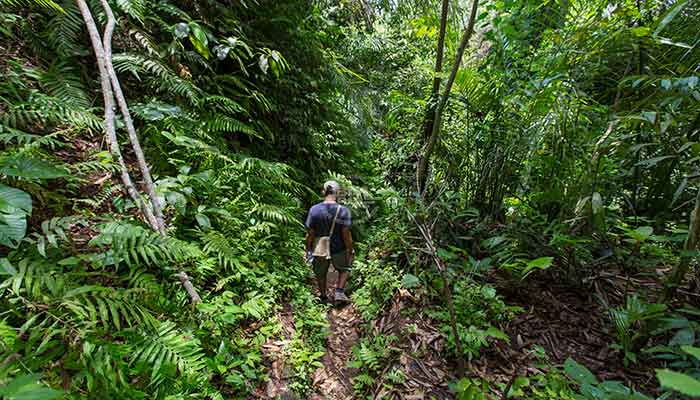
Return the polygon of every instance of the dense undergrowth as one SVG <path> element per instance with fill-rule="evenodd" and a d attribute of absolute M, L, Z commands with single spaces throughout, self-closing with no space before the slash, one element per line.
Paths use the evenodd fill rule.
<path fill-rule="evenodd" d="M 167 226 L 166 237 L 152 231 L 121 183 L 119 165 L 105 142 L 102 97 L 94 58 L 78 7 L 71 1 L 0 1 L 0 252 L 0 396 L 7 398 L 262 398 L 270 367 L 262 348 L 281 338 L 292 392 L 303 398 L 314 392 L 312 375 L 322 361 L 328 330 L 324 307 L 311 292 L 311 272 L 301 258 L 304 209 L 316 199 L 316 184 L 330 177 L 342 182 L 359 252 L 349 289 L 366 327 L 348 365 L 357 371 L 351 383 L 357 398 L 447 396 L 462 399 L 679 399 L 700 394 L 700 309 L 692 211 L 696 206 L 700 123 L 700 39 L 695 25 L 700 9 L 694 1 L 485 1 L 477 4 L 475 32 L 455 73 L 424 191 L 416 181 L 416 166 L 425 155 L 437 97 L 429 91 L 435 77 L 447 80 L 472 3 L 446 1 L 444 72 L 435 72 L 435 46 L 440 35 L 441 9 L 434 1 L 174 1 L 118 0 L 110 3 L 117 17 L 113 58 L 155 181 Z M 126 161 L 140 191 L 146 191 L 121 117 L 115 122 Z M 186 271 L 203 302 L 192 305 L 177 276 Z M 434 367 L 432 384 L 413 385 L 415 365 Z M 290 336 L 278 315 L 284 307 L 292 310 L 295 328 Z M 90 2 L 99 26 L 106 22 L 98 1 Z"/>

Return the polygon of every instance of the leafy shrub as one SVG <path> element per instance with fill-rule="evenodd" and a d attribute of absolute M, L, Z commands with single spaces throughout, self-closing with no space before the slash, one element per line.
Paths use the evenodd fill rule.
<path fill-rule="evenodd" d="M 354 346 L 352 350 L 353 355 L 348 364 L 349 367 L 358 369 L 361 372 L 353 378 L 353 388 L 358 395 L 368 394 L 374 386 L 376 380 L 380 378 L 380 374 L 385 370 L 387 363 L 392 361 L 395 356 L 400 353 L 400 350 L 392 345 L 399 339 L 396 336 L 379 334 L 369 338 L 362 338 L 359 343 Z"/>
<path fill-rule="evenodd" d="M 392 297 L 394 293 L 401 285 L 401 280 L 400 275 L 397 269 L 393 264 L 374 259 L 363 261 L 356 261 L 356 265 L 353 274 L 354 285 L 359 285 L 352 294 L 353 302 L 364 319 L 368 321 L 376 317 L 386 304 Z"/>
<path fill-rule="evenodd" d="M 455 340 L 451 329 L 449 312 L 444 309 L 436 309 L 429 311 L 429 315 L 441 322 L 441 329 L 447 337 L 448 349 L 457 357 L 466 357 L 470 359 L 478 356 L 481 348 L 489 345 L 489 338 L 509 341 L 508 336 L 493 325 L 507 322 L 515 316 L 518 312 L 522 311 L 520 307 L 506 305 L 497 294 L 495 289 L 488 285 L 482 285 L 468 279 L 458 281 L 453 291 L 453 300 L 455 308 L 458 333 L 462 342 L 464 354 L 456 354 Z"/>

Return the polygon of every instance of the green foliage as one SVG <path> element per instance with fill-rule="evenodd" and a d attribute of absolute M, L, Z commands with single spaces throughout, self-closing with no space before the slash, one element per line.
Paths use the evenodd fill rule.
<path fill-rule="evenodd" d="M 400 350 L 392 345 L 398 338 L 392 335 L 390 336 L 380 334 L 369 338 L 364 338 L 356 345 L 352 349 L 353 355 L 351 359 L 348 363 L 349 367 L 358 369 L 362 372 L 355 376 L 353 380 L 353 387 L 356 394 L 360 395 L 372 393 L 372 391 L 378 378 L 384 378 L 380 375 L 385 371 L 387 364 L 393 362 Z"/>
<path fill-rule="evenodd" d="M 12 247 L 16 247 L 17 243 L 26 235 L 26 217 L 31 214 L 32 208 L 32 203 L 31 198 L 26 192 L 3 185 L 0 185 L 0 245 Z"/>
<path fill-rule="evenodd" d="M 356 260 L 353 272 L 354 285 L 360 285 L 353 293 L 353 301 L 364 320 L 369 321 L 376 317 L 385 307 L 401 284 L 396 267 L 390 264 L 382 262 L 379 260 Z"/>
<path fill-rule="evenodd" d="M 461 400 L 484 400 L 492 398 L 488 396 L 489 390 L 488 382 L 482 380 L 476 379 L 463 378 L 458 381 L 450 385 L 451 390 L 456 394 L 456 399 Z"/>
<path fill-rule="evenodd" d="M 489 340 L 502 340 L 509 342 L 509 338 L 504 332 L 493 326 L 503 324 L 513 318 L 518 312 L 522 311 L 520 307 L 509 306 L 496 294 L 496 290 L 488 285 L 480 285 L 468 279 L 458 281 L 453 291 L 453 300 L 456 313 L 457 329 L 462 345 L 464 354 L 456 354 L 455 339 L 451 329 L 449 312 L 445 309 L 431 310 L 429 315 L 441 322 L 441 329 L 447 338 L 448 349 L 456 356 L 471 359 L 478 357 L 482 348 L 489 346 Z"/>
<path fill-rule="evenodd" d="M 0 388 L 0 394 L 4 399 L 11 400 L 29 399 L 44 400 L 49 400 L 58 398 L 62 396 L 62 392 L 48 388 L 43 385 L 38 383 L 40 376 L 38 375 L 23 375 L 5 383 Z"/>
<path fill-rule="evenodd" d="M 584 366 L 569 358 L 564 365 L 564 370 L 571 379 L 579 385 L 580 394 L 580 398 L 585 399 L 600 399 L 613 400 L 617 399 L 634 400 L 650 400 L 650 398 L 629 388 L 618 382 L 612 381 L 607 381 L 599 382 L 595 376 Z"/>
<path fill-rule="evenodd" d="M 625 366 L 630 362 L 637 363 L 636 352 L 644 341 L 645 342 L 649 336 L 649 331 L 646 325 L 648 321 L 660 317 L 667 307 L 665 304 L 648 304 L 638 298 L 638 294 L 627 297 L 625 305 L 610 310 L 609 313 L 615 329 L 615 335 L 618 342 L 615 347 L 622 349 Z"/>

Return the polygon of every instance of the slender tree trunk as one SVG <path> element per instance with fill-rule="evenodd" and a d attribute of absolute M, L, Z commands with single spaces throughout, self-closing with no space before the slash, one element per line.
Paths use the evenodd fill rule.
<path fill-rule="evenodd" d="M 110 151 L 117 160 L 120 166 L 122 180 L 130 196 L 135 202 L 153 229 L 165 237 L 166 235 L 162 218 L 158 221 L 153 212 L 143 201 L 132 181 L 122 155 L 116 135 L 115 120 L 115 104 L 113 87 L 118 89 L 125 121 L 128 115 L 128 109 L 113 68 L 111 64 L 111 41 L 115 23 L 115 19 L 105 0 L 100 0 L 108 16 L 102 41 L 100 41 L 100 35 L 90 10 L 85 0 L 76 0 L 86 25 L 97 61 L 105 106 L 105 129 Z M 177 275 L 190 298 L 193 304 L 200 303 L 201 299 L 191 283 L 186 273 L 181 272 Z M 139 145 L 138 150 L 141 154 L 140 167 L 148 168 Z M 159 205 L 154 195 L 154 208 Z M 150 184 L 152 189 L 153 185 L 151 180 Z M 108 73 L 111 68 L 112 74 Z"/>
<path fill-rule="evenodd" d="M 683 249 L 685 254 L 682 254 L 679 262 L 674 268 L 670 275 L 665 282 L 665 289 L 661 301 L 664 302 L 673 298 L 675 295 L 677 288 L 682 282 L 690 266 L 690 261 L 696 257 L 691 254 L 697 250 L 700 243 L 700 188 L 696 196 L 694 208 L 690 217 L 689 231 Z"/>
<path fill-rule="evenodd" d="M 115 108 L 114 99 L 109 77 L 105 66 L 104 57 L 104 51 L 100 39 L 100 35 L 88 6 L 84 0 L 76 0 L 86 25 L 95 53 L 100 74 L 105 110 L 105 131 L 108 144 L 111 153 L 119 165 L 121 178 L 127 192 L 151 226 L 155 229 L 157 225 L 155 218 L 139 194 L 129 175 L 128 168 L 122 156 L 118 141 L 116 134 L 115 123 Z M 111 34 L 114 25 L 108 24 L 105 29 L 105 34 Z"/>
<path fill-rule="evenodd" d="M 432 90 L 422 128 L 423 134 L 423 140 L 428 140 L 433 128 L 436 105 L 438 100 L 441 81 L 441 76 L 443 63 L 444 47 L 444 43 L 449 5 L 449 0 L 442 0 L 442 6 L 441 13 L 440 28 L 436 52 L 436 61 L 434 71 Z"/>
<path fill-rule="evenodd" d="M 363 11 L 364 20 L 365 20 L 366 28 L 369 32 L 372 29 L 374 17 L 374 14 L 371 7 L 367 2 L 367 0 L 359 0 L 360 5 Z"/>
<path fill-rule="evenodd" d="M 426 243 L 427 249 L 443 281 L 443 295 L 446 301 L 450 318 L 450 327 L 455 340 L 455 348 L 457 356 L 458 369 L 457 372 L 458 377 L 463 377 L 465 373 L 465 368 L 463 356 L 463 348 L 457 325 L 456 315 L 451 288 L 445 267 L 443 262 L 437 254 L 437 249 L 433 240 L 430 227 L 412 217 L 418 228 Z"/>
<path fill-rule="evenodd" d="M 417 186 L 418 192 L 424 196 L 427 182 L 427 174 L 430 158 L 438 139 L 441 127 L 441 123 L 442 115 L 463 57 L 464 52 L 473 32 L 479 0 L 473 0 L 471 12 L 467 27 L 465 29 L 456 55 L 454 64 L 442 95 L 436 107 L 434 121 L 431 133 L 420 157 L 418 162 L 416 174 Z"/>
<path fill-rule="evenodd" d="M 107 17 L 107 25 L 110 29 L 105 29 L 103 41 L 105 67 L 111 83 L 116 100 L 124 120 L 127 132 L 137 160 L 151 204 L 156 223 L 156 229 L 161 235 L 165 235 L 165 227 L 162 212 L 162 208 L 156 194 L 154 184 L 142 149 L 128 108 L 128 105 L 122 90 L 115 70 L 112 63 L 112 51 L 111 46 L 113 29 L 115 22 L 115 18 L 110 6 L 106 0 L 100 0 L 101 4 Z"/>

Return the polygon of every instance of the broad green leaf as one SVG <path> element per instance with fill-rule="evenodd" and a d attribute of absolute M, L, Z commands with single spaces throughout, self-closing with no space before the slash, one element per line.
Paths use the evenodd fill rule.
<path fill-rule="evenodd" d="M 414 275 L 410 274 L 405 274 L 402 279 L 401 284 L 401 286 L 407 289 L 411 289 L 416 287 L 420 285 L 420 281 L 419 278 Z"/>
<path fill-rule="evenodd" d="M 662 32 L 675 17 L 682 11 L 684 7 L 688 4 L 689 0 L 681 0 L 668 10 L 663 19 L 659 23 L 653 34 L 653 37 L 657 37 L 658 34 Z"/>
<path fill-rule="evenodd" d="M 30 196 L 26 192 L 0 184 L 0 244 L 10 247 L 15 247 L 20 240 L 25 237 L 27 225 L 26 217 L 31 214 L 32 208 L 32 201 Z"/>
<path fill-rule="evenodd" d="M 681 347 L 683 351 L 699 360 L 700 360 L 700 348 L 692 346 L 686 345 L 685 345 Z"/>
<path fill-rule="evenodd" d="M 40 179 L 38 180 L 59 178 L 68 176 L 67 172 L 62 168 L 57 167 L 53 164 L 44 160 L 36 158 L 32 158 L 25 156 L 12 156 L 0 158 L 0 174 L 28 179 Z"/>
<path fill-rule="evenodd" d="M 11 275 L 9 276 L 15 275 L 17 271 L 7 258 L 4 258 L 0 259 L 0 275 Z"/>
<path fill-rule="evenodd" d="M 205 230 L 207 230 L 211 228 L 211 223 L 209 217 L 204 214 L 196 214 L 195 218 L 198 224 Z"/>
<path fill-rule="evenodd" d="M 192 22 L 189 25 L 190 31 L 189 38 L 191 42 L 199 54 L 203 56 L 205 59 L 209 59 L 210 55 L 208 47 L 208 41 L 206 32 L 201 28 L 199 24 Z"/>
<path fill-rule="evenodd" d="M 669 388 L 689 396 L 700 396 L 700 381 L 697 380 L 685 374 L 665 369 L 657 369 L 656 372 L 657 377 L 662 387 Z"/>
<path fill-rule="evenodd" d="M 534 271 L 538 269 L 540 270 L 544 270 L 548 268 L 552 265 L 553 261 L 553 257 L 541 257 L 536 259 L 535 259 L 528 262 L 522 272 L 522 279 L 525 279 L 530 274 Z"/>
<path fill-rule="evenodd" d="M 584 366 L 578 363 L 569 357 L 564 364 L 564 370 L 567 375 L 573 380 L 581 384 L 597 385 L 598 381 L 597 378 Z"/>
<path fill-rule="evenodd" d="M 502 331 L 492 326 L 490 326 L 485 330 L 485 335 L 493 338 L 503 340 L 507 342 L 511 342 L 509 336 Z"/>

